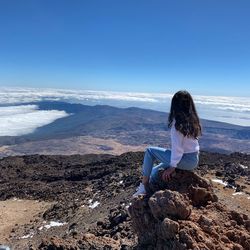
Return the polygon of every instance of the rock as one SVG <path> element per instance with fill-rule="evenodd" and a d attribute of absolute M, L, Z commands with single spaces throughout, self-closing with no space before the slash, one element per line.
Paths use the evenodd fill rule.
<path fill-rule="evenodd" d="M 80 247 L 82 248 L 80 249 L 97 249 L 95 250 L 108 249 L 116 250 L 120 249 L 120 242 L 108 237 L 97 237 L 93 234 L 87 233 L 89 234 L 85 234 L 82 239 L 83 241 Z"/>
<path fill-rule="evenodd" d="M 147 200 L 142 198 L 143 197 L 137 197 L 132 201 L 132 205 L 128 208 L 130 216 L 131 216 L 132 220 L 132 225 L 139 238 L 139 240 L 142 244 L 147 243 L 151 244 L 150 243 L 156 239 L 157 221 L 152 214 L 148 205 L 148 201 Z"/>
<path fill-rule="evenodd" d="M 239 225 L 245 224 L 245 220 L 246 221 L 248 220 L 248 216 L 243 214 L 241 214 L 235 211 L 230 211 L 229 215 L 232 220 L 237 221 L 235 222 Z"/>
<path fill-rule="evenodd" d="M 38 249 L 43 250 L 74 250 L 86 249 L 104 250 L 102 249 L 110 250 L 108 249 L 116 250 L 120 249 L 120 242 L 108 237 L 97 237 L 93 234 L 88 233 L 81 236 L 83 237 L 79 239 L 71 238 L 66 240 L 61 238 L 55 237 L 50 238 L 48 239 L 44 239 Z"/>
<path fill-rule="evenodd" d="M 240 245 L 236 243 L 235 242 L 232 249 L 235 250 L 244 250 L 244 248 Z"/>
<path fill-rule="evenodd" d="M 196 187 L 190 186 L 190 195 L 192 202 L 194 206 L 202 206 L 207 205 L 209 201 L 216 202 L 214 201 L 218 201 L 218 197 L 210 190 L 207 189 L 202 187 Z"/>
<path fill-rule="evenodd" d="M 158 231 L 157 233 L 159 238 L 162 238 L 164 240 L 175 238 L 179 230 L 179 224 L 176 222 L 168 218 L 166 218 L 161 222 L 163 223 L 159 224 Z"/>
<path fill-rule="evenodd" d="M 248 231 L 249 225 L 249 220 L 247 216 L 233 211 L 228 211 L 226 207 L 219 203 L 216 195 L 214 195 L 212 187 L 204 178 L 200 177 L 196 174 L 182 171 L 177 174 L 166 186 L 169 188 L 157 191 L 150 197 L 138 197 L 133 200 L 129 210 L 134 230 L 138 236 L 139 245 L 139 249 L 151 249 L 178 250 L 197 249 L 195 250 L 206 249 L 228 250 L 237 249 L 250 249 L 250 236 Z"/>
<path fill-rule="evenodd" d="M 62 250 L 60 249 L 67 250 L 79 250 L 79 248 L 77 242 L 72 240 L 65 240 L 54 236 L 48 239 L 44 239 L 40 245 L 39 245 L 38 249 L 43 250 Z"/>
<path fill-rule="evenodd" d="M 154 194 L 149 200 L 149 206 L 151 210 L 151 212 L 155 219 L 162 220 L 167 217 L 173 217 L 176 219 L 186 219 L 190 216 L 191 212 L 191 209 L 189 201 L 183 197 L 183 195 L 175 191 L 165 190 L 163 191 L 159 191 Z"/>
<path fill-rule="evenodd" d="M 206 217 L 207 216 L 201 215 L 198 221 L 199 224 L 204 231 L 208 233 L 211 233 L 213 229 L 213 220 Z"/>
<path fill-rule="evenodd" d="M 221 238 L 221 242 L 222 241 L 225 243 L 230 243 L 230 241 L 227 236 L 223 235 Z"/>

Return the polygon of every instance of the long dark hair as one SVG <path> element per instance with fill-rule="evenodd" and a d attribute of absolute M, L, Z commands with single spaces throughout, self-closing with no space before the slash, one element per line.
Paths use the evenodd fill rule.
<path fill-rule="evenodd" d="M 193 99 L 189 92 L 185 91 L 178 91 L 173 97 L 172 99 L 169 117 L 168 118 L 168 125 L 169 129 L 173 124 L 174 119 L 175 121 L 175 128 L 185 136 L 196 138 L 201 135 L 201 127 L 200 122 L 194 103 Z"/>

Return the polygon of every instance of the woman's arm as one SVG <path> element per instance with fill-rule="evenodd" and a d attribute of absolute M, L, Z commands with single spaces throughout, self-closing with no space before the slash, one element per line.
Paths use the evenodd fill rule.
<path fill-rule="evenodd" d="M 173 125 L 171 129 L 171 153 L 170 166 L 172 167 L 176 167 L 179 162 L 180 161 L 182 157 L 184 152 L 183 147 L 183 142 L 184 136 L 181 132 L 177 131 L 174 125 Z"/>
<path fill-rule="evenodd" d="M 169 181 L 171 178 L 171 176 L 175 170 L 176 167 L 182 157 L 184 152 L 183 147 L 183 141 L 184 137 L 183 134 L 176 130 L 175 126 L 173 125 L 171 129 L 171 152 L 170 167 L 165 170 L 162 175 L 162 179 L 165 181 Z"/>

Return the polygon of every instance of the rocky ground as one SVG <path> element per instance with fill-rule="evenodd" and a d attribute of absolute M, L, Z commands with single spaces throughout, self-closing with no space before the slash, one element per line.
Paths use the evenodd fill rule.
<path fill-rule="evenodd" d="M 136 249 L 157 249 L 156 242 L 146 242 L 141 238 L 139 230 L 134 224 L 136 220 L 133 214 L 128 215 L 128 207 L 134 211 L 134 204 L 139 202 L 139 207 L 143 204 L 148 208 L 150 199 L 156 201 L 160 196 L 167 197 L 179 197 L 180 204 L 184 204 L 190 210 L 180 212 L 184 217 L 168 215 L 158 218 L 156 224 L 154 214 L 154 227 L 160 221 L 166 224 L 173 224 L 175 239 L 183 245 L 179 249 L 204 249 L 214 249 L 211 244 L 199 245 L 201 241 L 214 241 L 218 243 L 216 249 L 248 249 L 250 204 L 250 155 L 238 154 L 226 155 L 202 152 L 200 159 L 200 164 L 195 173 L 196 178 L 188 178 L 179 173 L 170 181 L 167 191 L 162 191 L 140 201 L 130 199 L 140 181 L 140 170 L 143 157 L 143 152 L 126 153 L 119 156 L 105 155 L 98 155 L 46 156 L 41 155 L 6 157 L 0 160 L 0 211 L 6 212 L 0 214 L 0 224 L 5 226 L 0 233 L 0 244 L 8 245 L 15 249 Z M 202 193 L 198 188 L 205 188 L 210 198 L 201 203 L 192 196 L 191 186 Z M 200 175 L 212 181 L 205 184 L 200 184 Z M 8 216 L 8 211 L 12 211 L 11 220 Z M 212 228 L 213 233 L 209 232 L 208 227 Z M 21 213 L 26 215 L 20 219 Z M 189 242 L 188 237 L 194 238 Z M 158 241 L 158 247 L 162 246 Z M 174 221 L 170 223 L 168 219 Z M 164 249 L 174 249 L 170 247 Z M 12 210 L 8 208 L 12 206 Z"/>

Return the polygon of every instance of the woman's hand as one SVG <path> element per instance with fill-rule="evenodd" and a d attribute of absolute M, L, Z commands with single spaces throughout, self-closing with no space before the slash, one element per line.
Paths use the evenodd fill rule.
<path fill-rule="evenodd" d="M 164 171 L 162 175 L 162 176 L 163 181 L 167 181 L 166 182 L 170 180 L 171 178 L 172 173 L 175 172 L 175 168 L 174 167 L 170 167 L 165 170 Z"/>

